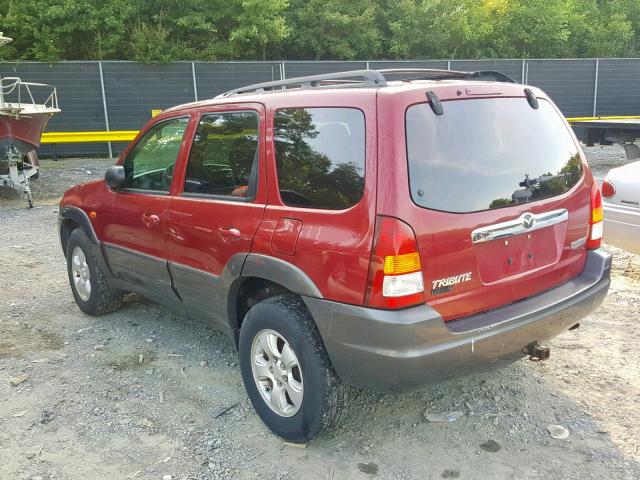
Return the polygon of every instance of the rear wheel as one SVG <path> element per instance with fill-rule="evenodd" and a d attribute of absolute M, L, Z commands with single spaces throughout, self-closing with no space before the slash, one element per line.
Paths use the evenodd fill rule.
<path fill-rule="evenodd" d="M 248 312 L 242 324 L 239 345 L 241 370 L 248 395 L 261 419 L 276 434 L 291 442 L 303 443 L 323 434 L 339 421 L 346 402 L 346 390 L 333 369 L 315 325 L 303 303 L 298 297 L 291 295 L 281 295 L 260 302 Z"/>
<path fill-rule="evenodd" d="M 67 242 L 66 253 L 68 275 L 71 288 L 76 302 L 82 311 L 91 315 L 100 315 L 118 310 L 122 304 L 122 294 L 114 291 L 107 285 L 104 274 L 101 269 L 98 261 L 93 252 L 93 246 L 82 229 L 76 228 L 70 235 Z"/>

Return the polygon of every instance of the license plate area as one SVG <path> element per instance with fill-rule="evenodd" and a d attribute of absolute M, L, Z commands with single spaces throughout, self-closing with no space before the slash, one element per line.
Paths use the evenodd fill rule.
<path fill-rule="evenodd" d="M 566 223 L 564 229 L 562 225 L 556 225 L 535 231 L 482 243 L 475 245 L 479 277 L 483 284 L 489 284 L 525 274 L 547 267 L 556 263 L 560 260 L 564 238 L 566 233 Z"/>

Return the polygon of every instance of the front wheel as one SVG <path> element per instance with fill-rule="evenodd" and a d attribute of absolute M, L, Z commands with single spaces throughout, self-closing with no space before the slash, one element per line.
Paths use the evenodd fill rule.
<path fill-rule="evenodd" d="M 90 241 L 82 229 L 76 228 L 69 236 L 66 247 L 67 268 L 70 285 L 76 302 L 82 311 L 91 315 L 100 315 L 118 310 L 122 303 L 122 295 L 114 291 L 108 286 L 104 275 L 96 258 Z"/>
<path fill-rule="evenodd" d="M 260 302 L 248 312 L 241 326 L 239 345 L 241 370 L 247 393 L 259 416 L 274 433 L 291 442 L 303 443 L 323 434 L 339 421 L 346 402 L 346 390 L 333 369 L 315 325 L 302 301 L 294 295 L 280 295 Z"/>

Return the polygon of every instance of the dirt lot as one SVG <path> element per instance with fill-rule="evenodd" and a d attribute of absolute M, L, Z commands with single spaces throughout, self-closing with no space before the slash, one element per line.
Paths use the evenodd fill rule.
<path fill-rule="evenodd" d="M 301 479 L 543 479 L 640 479 L 640 257 L 616 251 L 612 288 L 604 305 L 582 323 L 581 329 L 566 333 L 552 342 L 552 359 L 547 363 L 519 362 L 497 373 L 460 379 L 409 395 L 397 396 L 355 391 L 347 423 L 333 433 L 302 448 L 288 446 L 270 433 L 255 415 L 243 389 L 236 354 L 229 339 L 206 326 L 177 316 L 158 306 L 134 297 L 120 312 L 96 319 L 80 313 L 68 288 L 63 257 L 56 237 L 57 199 L 68 185 L 100 176 L 110 161 L 69 160 L 56 163 L 47 160 L 33 191 L 38 207 L 29 212 L 20 200 L 3 191 L 0 202 L 0 479 L 164 479 Z M 598 147 L 587 151 L 599 173 L 622 161 L 620 149 Z M 462 415 L 453 423 L 429 423 L 424 416 L 457 411 Z M 554 439 L 546 428 L 556 424 L 568 429 L 568 438 Z M 10 379 L 27 376 L 24 382 L 12 387 Z"/>

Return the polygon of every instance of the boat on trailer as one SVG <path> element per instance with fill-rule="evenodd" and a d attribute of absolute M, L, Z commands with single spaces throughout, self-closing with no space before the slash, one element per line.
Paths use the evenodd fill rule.
<path fill-rule="evenodd" d="M 26 196 L 30 208 L 34 206 L 30 186 L 30 179 L 35 179 L 39 174 L 39 164 L 36 150 L 40 145 L 42 133 L 49 119 L 60 110 L 58 106 L 57 91 L 55 87 L 46 84 L 22 81 L 19 77 L 0 77 L 0 186 L 11 188 Z M 0 31 L 0 46 L 10 43 L 12 38 L 6 37 Z"/>

